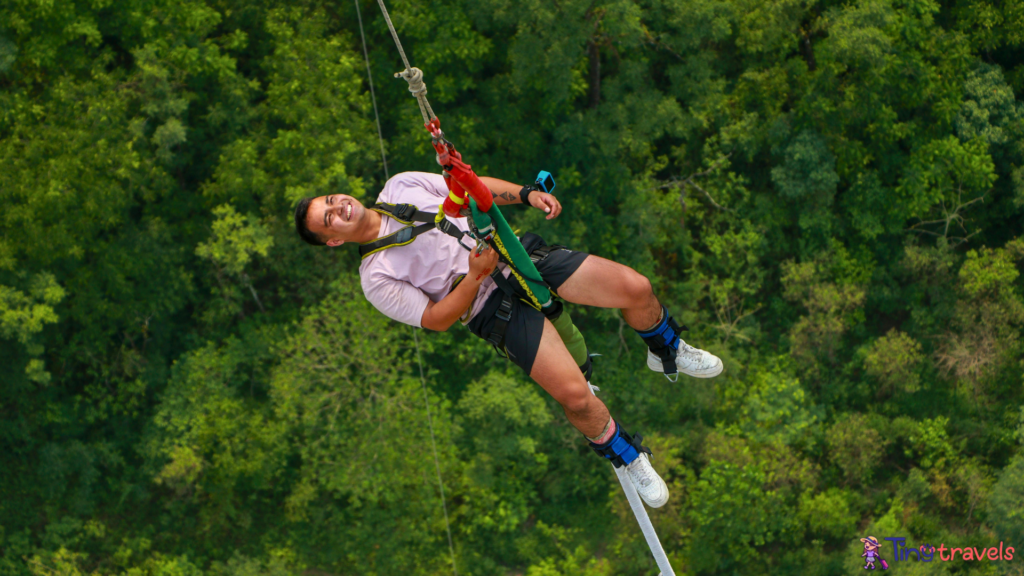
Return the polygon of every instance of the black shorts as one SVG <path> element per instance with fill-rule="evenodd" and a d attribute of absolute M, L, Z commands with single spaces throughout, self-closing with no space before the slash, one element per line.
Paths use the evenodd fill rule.
<path fill-rule="evenodd" d="M 505 351 L 510 359 L 529 376 L 538 351 L 545 318 L 543 313 L 524 303 L 519 298 L 514 298 L 505 335 Z M 564 248 L 553 251 L 536 265 L 543 280 L 556 291 L 578 268 L 589 254 Z M 496 313 L 505 294 L 500 288 L 493 291 L 478 314 L 467 325 L 471 332 L 484 339 L 489 338 L 496 319 Z M 532 233 L 525 233 L 520 240 L 528 254 L 539 248 L 547 245 L 541 237 Z M 526 296 L 517 282 L 512 282 L 513 288 L 525 298 Z"/>

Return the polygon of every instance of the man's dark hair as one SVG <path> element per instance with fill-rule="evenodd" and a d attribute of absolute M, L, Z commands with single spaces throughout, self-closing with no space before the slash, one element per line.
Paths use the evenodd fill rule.
<path fill-rule="evenodd" d="M 314 198 L 310 197 L 300 200 L 295 209 L 294 217 L 296 230 L 302 239 L 309 244 L 322 247 L 325 243 L 320 236 L 309 229 L 307 222 L 307 215 L 309 207 Z"/>

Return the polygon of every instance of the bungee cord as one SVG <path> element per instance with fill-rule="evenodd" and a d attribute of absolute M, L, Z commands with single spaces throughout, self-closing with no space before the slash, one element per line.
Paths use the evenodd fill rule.
<path fill-rule="evenodd" d="M 423 74 L 421 70 L 410 65 L 399 38 L 383 0 L 377 0 L 391 34 L 401 56 L 405 68 L 403 72 L 395 73 L 395 77 L 405 79 L 409 85 L 409 90 L 416 98 L 425 124 L 429 124 L 436 116 L 432 110 L 426 97 L 427 91 L 423 78 Z"/>

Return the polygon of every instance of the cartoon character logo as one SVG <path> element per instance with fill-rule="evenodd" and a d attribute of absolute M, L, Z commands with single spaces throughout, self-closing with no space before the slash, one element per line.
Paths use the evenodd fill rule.
<path fill-rule="evenodd" d="M 866 559 L 866 563 L 863 569 L 876 569 L 876 562 L 880 564 L 883 570 L 888 570 L 888 565 L 885 560 L 881 558 L 878 552 L 880 545 L 879 541 L 874 536 L 868 536 L 859 540 L 864 543 L 864 552 L 861 556 Z"/>

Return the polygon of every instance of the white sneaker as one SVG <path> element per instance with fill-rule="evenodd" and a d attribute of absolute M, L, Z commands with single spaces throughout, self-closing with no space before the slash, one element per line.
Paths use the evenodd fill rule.
<path fill-rule="evenodd" d="M 626 470 L 629 477 L 641 498 L 652 508 L 659 508 L 667 503 L 669 496 L 669 492 L 666 484 L 650 463 L 645 453 L 640 453 L 638 457 L 626 466 Z"/>
<path fill-rule="evenodd" d="M 680 339 L 675 363 L 678 371 L 696 378 L 712 378 L 723 372 L 724 366 L 720 358 L 706 351 L 690 346 Z M 664 372 L 663 364 L 660 358 L 649 350 L 647 364 L 650 369 L 657 372 Z"/>

